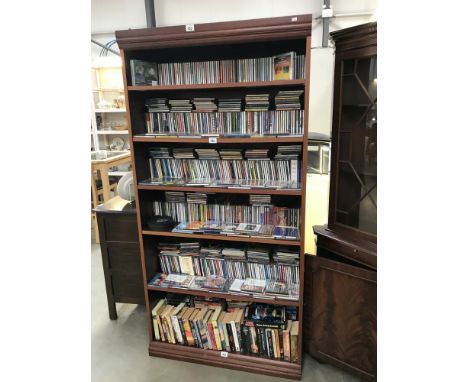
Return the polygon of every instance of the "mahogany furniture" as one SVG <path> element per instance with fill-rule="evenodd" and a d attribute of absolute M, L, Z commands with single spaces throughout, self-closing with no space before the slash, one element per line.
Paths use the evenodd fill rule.
<path fill-rule="evenodd" d="M 370 23 L 331 33 L 336 49 L 334 90 L 329 217 L 327 225 L 313 227 L 317 238 L 317 256 L 306 256 L 305 317 L 305 348 L 313 356 L 356 374 L 366 380 L 375 380 L 377 373 L 377 217 L 377 23 Z"/>
<path fill-rule="evenodd" d="M 193 138 L 145 137 L 144 101 L 149 98 L 160 97 L 190 99 L 196 97 L 243 97 L 247 94 L 258 93 L 267 93 L 272 96 L 280 90 L 304 90 L 304 132 L 308 131 L 309 82 L 311 15 L 294 16 L 218 23 L 196 24 L 193 31 L 186 32 L 186 26 L 176 26 L 135 30 L 117 31 L 116 36 L 121 52 L 126 99 L 128 124 L 131 136 L 131 146 L 140 251 L 145 293 L 150 355 L 295 379 L 301 379 L 302 367 L 303 283 L 304 269 L 304 224 L 300 228 L 300 240 L 296 241 L 248 237 L 229 237 L 218 235 L 201 235 L 151 231 L 145 227 L 145 222 L 152 214 L 152 201 L 166 191 L 205 192 L 239 194 L 270 194 L 283 199 L 292 206 L 301 209 L 301 223 L 305 220 L 304 212 L 306 184 L 307 134 L 299 137 L 218 138 L 215 148 L 241 147 L 246 148 L 274 148 L 278 145 L 301 144 L 303 148 L 301 169 L 303 182 L 301 190 L 277 190 L 255 189 L 250 190 L 146 185 L 138 185 L 139 181 L 149 178 L 148 149 L 155 146 L 168 147 L 214 147 L 207 138 Z M 297 306 L 299 313 L 299 363 L 293 363 L 238 354 L 207 350 L 155 341 L 152 324 L 151 311 L 157 300 L 164 297 L 167 292 L 212 297 L 224 297 L 207 291 L 195 291 L 168 288 L 164 290 L 148 287 L 147 283 L 159 269 L 156 253 L 156 248 L 158 241 L 215 241 L 229 243 L 239 242 L 271 246 L 284 245 L 300 250 L 300 301 L 282 301 L 255 299 L 251 297 L 225 295 L 232 300 L 252 301 Z M 137 59 L 155 62 L 179 62 L 262 57 L 272 56 L 291 51 L 306 55 L 306 79 L 191 85 L 151 86 L 133 86 L 131 82 L 130 60 Z"/>
<path fill-rule="evenodd" d="M 136 212 L 134 208 L 126 208 L 128 202 L 117 196 L 98 206 L 95 211 L 99 228 L 100 243 L 109 313 L 110 320 L 117 320 L 116 303 L 145 304 L 142 272 L 141 269 L 137 227 Z"/>
<path fill-rule="evenodd" d="M 91 182 L 92 200 L 93 208 L 97 207 L 102 199 L 103 202 L 107 202 L 111 197 L 111 191 L 115 192 L 117 184 L 116 183 L 110 184 L 109 175 L 109 169 L 115 166 L 130 162 L 130 153 L 126 151 L 120 152 L 107 152 L 106 158 L 99 159 L 98 152 L 91 152 Z M 92 215 L 92 219 L 95 232 L 95 241 L 99 244 L 99 230 L 95 215 L 93 211 Z M 102 187 L 98 188 L 96 182 L 96 173 L 98 173 L 102 183 Z"/>

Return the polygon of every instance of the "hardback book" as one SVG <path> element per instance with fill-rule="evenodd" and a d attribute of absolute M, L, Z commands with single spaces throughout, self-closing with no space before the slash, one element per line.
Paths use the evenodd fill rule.
<path fill-rule="evenodd" d="M 298 351 L 298 343 L 299 325 L 299 321 L 293 321 L 290 332 L 290 336 L 291 356 L 291 362 L 297 363 L 298 361 L 299 356 Z"/>

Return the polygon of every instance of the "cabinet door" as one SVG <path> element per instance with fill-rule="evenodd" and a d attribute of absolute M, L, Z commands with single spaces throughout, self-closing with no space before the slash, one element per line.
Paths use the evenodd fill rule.
<path fill-rule="evenodd" d="M 315 358 L 335 365 L 357 375 L 366 380 L 372 380 L 376 378 L 377 361 L 376 346 L 377 342 L 376 287 L 376 272 L 315 256 L 306 256 L 304 307 L 304 336 L 305 350 Z"/>

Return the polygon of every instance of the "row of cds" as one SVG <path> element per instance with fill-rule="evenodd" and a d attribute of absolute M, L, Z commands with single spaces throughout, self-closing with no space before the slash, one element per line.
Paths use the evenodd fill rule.
<path fill-rule="evenodd" d="M 151 178 L 155 179 L 166 178 L 184 179 L 189 184 L 191 180 L 203 179 L 210 183 L 216 180 L 248 180 L 271 181 L 280 181 L 300 183 L 301 179 L 301 161 L 296 159 L 290 160 L 226 160 L 204 159 L 184 159 L 162 158 L 150 158 L 149 162 Z"/>
<path fill-rule="evenodd" d="M 300 221 L 300 211 L 298 208 L 282 207 L 262 203 L 249 205 L 241 204 L 230 204 L 228 197 L 224 203 L 207 203 L 207 194 L 201 193 L 192 193 L 174 192 L 165 192 L 165 201 L 153 201 L 153 210 L 155 215 L 162 215 L 171 216 L 177 222 L 197 222 L 218 221 L 227 224 L 236 224 L 246 222 L 254 224 L 288 226 L 299 227 Z"/>
<path fill-rule="evenodd" d="M 281 69 L 277 73 L 278 56 L 257 58 L 190 62 L 166 63 L 153 63 L 137 60 L 131 60 L 132 80 L 132 85 L 172 85 L 225 83 L 242 82 L 269 81 L 277 79 L 303 79 L 305 76 L 305 55 L 297 55 L 294 51 L 286 54 L 288 59 L 287 64 L 286 78 L 280 76 Z M 154 75 L 147 77 L 140 75 L 139 72 L 144 70 L 154 72 Z M 148 77 L 152 80 L 148 82 Z"/>
<path fill-rule="evenodd" d="M 277 111 L 249 111 L 227 112 L 208 112 L 186 113 L 175 112 L 167 113 L 162 113 L 150 112 L 145 114 L 146 124 L 146 131 L 148 135 L 186 135 L 190 136 L 213 135 L 238 135 L 240 134 L 249 136 L 254 135 L 290 135 L 299 136 L 303 135 L 304 123 L 304 110 L 279 110 Z"/>
<path fill-rule="evenodd" d="M 178 112 L 213 112 L 217 111 L 222 112 L 232 112 L 245 110 L 246 111 L 267 111 L 271 109 L 292 110 L 297 110 L 301 109 L 301 100 L 304 90 L 281 90 L 274 97 L 274 106 L 271 105 L 270 94 L 247 94 L 244 99 L 240 98 L 227 98 L 201 97 L 190 99 L 169 99 L 160 97 L 156 98 L 147 99 L 145 105 L 148 112 L 157 113 Z"/>
<path fill-rule="evenodd" d="M 269 248 L 255 248 L 201 247 L 199 243 L 194 243 L 162 243 L 158 244 L 159 259 L 162 272 L 167 273 L 180 273 L 198 276 L 218 276 L 228 279 L 245 279 L 250 278 L 262 280 L 273 280 L 288 283 L 299 283 L 299 253 L 285 249 L 274 250 L 273 257 Z M 192 245 L 188 250 L 184 245 L 186 244 Z"/>

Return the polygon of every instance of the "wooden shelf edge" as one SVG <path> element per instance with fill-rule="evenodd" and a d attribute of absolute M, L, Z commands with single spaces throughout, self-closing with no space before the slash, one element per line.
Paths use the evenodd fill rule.
<path fill-rule="evenodd" d="M 145 85 L 135 86 L 131 85 L 127 87 L 128 91 L 152 91 L 175 90 L 205 89 L 241 88 L 262 87 L 294 86 L 305 85 L 305 79 L 298 79 L 296 80 L 280 80 L 266 81 L 244 82 L 219 83 L 209 84 L 194 84 L 172 85 L 163 85 L 157 86 Z"/>
<path fill-rule="evenodd" d="M 254 302 L 275 305 L 279 305 L 299 307 L 299 301 L 287 300 L 276 300 L 264 298 L 257 298 L 249 296 L 234 295 L 227 293 L 217 293 L 208 291 L 176 288 L 163 288 L 159 287 L 147 286 L 148 291 L 152 291 L 190 295 L 205 297 L 209 297 L 225 299 L 236 301 Z"/>
<path fill-rule="evenodd" d="M 300 380 L 302 375 L 302 365 L 298 364 L 244 355 L 229 352 L 227 357 L 222 357 L 220 351 L 208 350 L 185 346 L 155 341 L 151 341 L 149 345 L 149 355 L 154 356 L 215 366 L 274 376 L 278 376 L 290 379 Z"/>
<path fill-rule="evenodd" d="M 217 143 L 237 143 L 246 144 L 269 143 L 302 143 L 304 138 L 302 137 L 260 137 L 238 138 L 230 138 L 216 137 Z M 135 136 L 132 138 L 133 142 L 143 142 L 176 143 L 210 143 L 208 137 L 196 138 L 171 137 L 171 138 L 166 137 L 144 136 Z"/>
<path fill-rule="evenodd" d="M 166 191 L 182 191 L 191 192 L 214 193 L 244 194 L 253 194 L 276 195 L 301 196 L 302 192 L 301 190 L 279 189 L 278 190 L 272 189 L 260 189 L 254 188 L 250 189 L 232 188 L 203 187 L 187 186 L 173 186 L 138 184 L 138 189 L 141 190 Z"/>
<path fill-rule="evenodd" d="M 169 237 L 176 237 L 194 239 L 206 239 L 210 240 L 231 241 L 236 241 L 250 243 L 272 244 L 281 245 L 295 246 L 300 247 L 301 243 L 300 240 L 286 240 L 274 239 L 258 237 L 245 237 L 233 236 L 221 235 L 199 234 L 190 234 L 174 232 L 144 230 L 143 230 L 142 231 L 142 235 L 162 236 Z"/>

